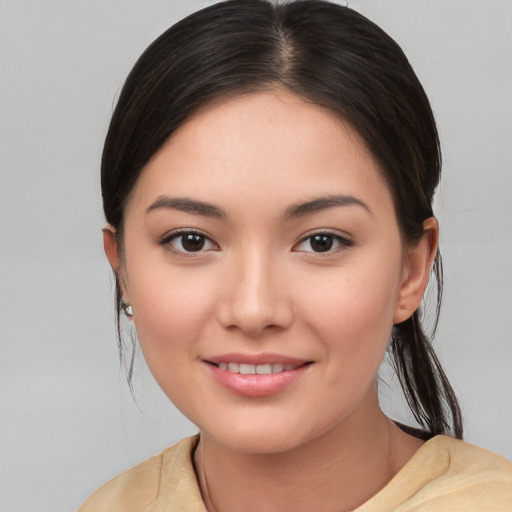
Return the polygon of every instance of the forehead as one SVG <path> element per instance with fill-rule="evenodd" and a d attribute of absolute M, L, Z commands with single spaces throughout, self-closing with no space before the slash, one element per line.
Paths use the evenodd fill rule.
<path fill-rule="evenodd" d="M 234 193 L 244 202 L 249 197 L 253 202 L 259 194 L 264 200 L 259 206 L 268 209 L 270 204 L 296 201 L 297 196 L 317 195 L 329 195 L 334 192 L 349 194 L 377 189 L 382 200 L 389 200 L 389 192 L 380 170 L 356 131 L 330 110 L 307 101 L 290 92 L 280 90 L 240 95 L 220 100 L 204 107 L 185 122 L 170 138 L 145 167 L 133 193 L 132 200 L 149 200 L 156 195 L 194 196 L 209 201 L 215 196 L 221 201 L 234 201 Z"/>

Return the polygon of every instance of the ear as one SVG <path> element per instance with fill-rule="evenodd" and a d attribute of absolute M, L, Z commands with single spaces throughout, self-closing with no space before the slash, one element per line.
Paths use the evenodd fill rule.
<path fill-rule="evenodd" d="M 115 229 L 110 224 L 106 224 L 102 229 L 104 250 L 108 260 L 115 274 L 118 275 L 120 268 L 120 263 L 119 252 L 116 238 L 115 233 Z"/>
<path fill-rule="evenodd" d="M 438 224 L 435 218 L 432 217 L 425 220 L 423 224 L 423 234 L 417 243 L 407 249 L 406 254 L 406 260 L 404 264 L 404 273 L 393 321 L 394 325 L 400 323 L 408 319 L 416 310 L 420 306 L 423 295 L 427 286 L 432 265 L 437 252 L 439 236 L 439 229 Z"/>
<path fill-rule="evenodd" d="M 121 262 L 119 249 L 117 241 L 115 228 L 109 224 L 107 224 L 102 228 L 104 250 L 107 258 L 116 276 L 124 298 L 128 300 L 126 293 L 126 287 L 121 275 Z"/>

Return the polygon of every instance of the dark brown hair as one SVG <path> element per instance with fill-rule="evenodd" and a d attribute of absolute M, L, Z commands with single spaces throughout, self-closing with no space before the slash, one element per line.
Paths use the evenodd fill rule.
<path fill-rule="evenodd" d="M 115 228 L 118 244 L 122 249 L 123 213 L 127 200 L 144 166 L 170 136 L 197 108 L 214 99 L 231 94 L 265 90 L 277 86 L 285 87 L 307 100 L 329 108 L 344 118 L 360 135 L 380 166 L 393 194 L 399 225 L 405 242 L 412 244 L 421 237 L 423 221 L 432 216 L 432 198 L 440 177 L 441 159 L 437 129 L 428 99 L 409 62 L 396 42 L 374 23 L 351 9 L 320 0 L 301 0 L 275 5 L 263 0 L 231 0 L 213 5 L 191 15 L 174 25 L 152 43 L 138 60 L 127 79 L 114 112 L 105 143 L 102 161 L 102 188 L 104 209 L 107 221 Z M 419 309 L 408 320 L 394 326 L 390 343 L 392 358 L 406 398 L 417 421 L 431 434 L 450 433 L 462 438 L 462 420 L 457 400 L 421 324 Z M 432 272 L 437 281 L 436 319 L 439 313 L 442 285 L 441 258 L 437 253 Z M 120 333 L 121 293 L 116 281 L 116 306 L 120 349 L 123 345 Z M 130 381 L 133 368 L 133 355 L 128 372 Z"/>

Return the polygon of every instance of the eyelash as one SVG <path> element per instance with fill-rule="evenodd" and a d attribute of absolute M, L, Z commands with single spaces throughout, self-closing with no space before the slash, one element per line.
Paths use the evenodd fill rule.
<path fill-rule="evenodd" d="M 193 230 L 179 230 L 166 235 L 160 240 L 160 244 L 169 248 L 169 250 L 178 254 L 191 256 L 211 250 L 220 251 L 219 246 L 211 238 L 201 231 Z M 352 240 L 330 231 L 320 231 L 308 235 L 302 238 L 292 249 L 295 252 L 308 252 L 320 255 L 326 254 L 331 254 L 350 247 L 354 244 Z M 319 239 L 322 238 L 330 240 L 331 244 L 336 242 L 338 245 L 333 248 L 330 245 L 325 251 L 321 251 L 298 249 L 301 245 L 309 241 L 310 247 L 312 250 L 312 242 L 315 237 Z M 202 243 L 197 251 L 191 250 L 186 250 L 183 246 L 184 238 L 186 235 L 199 237 Z M 181 249 L 173 246 L 172 242 L 181 239 Z M 208 243 L 212 246 L 204 251 L 204 245 Z"/>
<path fill-rule="evenodd" d="M 211 238 L 201 231 L 193 230 L 179 230 L 165 235 L 160 241 L 160 245 L 168 247 L 173 252 L 178 254 L 191 256 L 197 254 L 205 252 L 208 250 L 219 250 L 219 246 Z M 188 251 L 183 247 L 184 237 L 188 235 L 200 237 L 204 244 L 196 251 Z M 172 246 L 173 241 L 181 239 L 182 250 Z M 204 250 L 203 248 L 205 243 L 209 243 L 214 247 Z"/>
<path fill-rule="evenodd" d="M 343 250 L 353 246 L 354 242 L 349 239 L 331 231 L 320 231 L 308 235 L 302 238 L 299 243 L 294 246 L 293 250 L 296 252 L 308 252 L 319 255 L 326 255 L 335 253 Z M 325 251 L 303 250 L 297 250 L 296 248 L 305 243 L 309 241 L 310 247 L 311 247 L 312 240 L 316 237 L 325 237 L 330 239 L 334 242 L 337 242 L 338 245 L 334 248 L 330 247 Z"/>

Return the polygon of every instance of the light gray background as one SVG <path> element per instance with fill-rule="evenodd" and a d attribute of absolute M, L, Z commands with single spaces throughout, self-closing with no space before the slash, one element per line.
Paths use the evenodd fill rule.
<path fill-rule="evenodd" d="M 134 405 L 118 368 L 112 311 L 112 280 L 102 251 L 100 231 L 103 222 L 99 183 L 100 151 L 115 98 L 128 71 L 141 51 L 161 32 L 180 17 L 213 2 L 201 0 L 92 0 L 85 2 L 62 0 L 0 0 L 0 491 L 1 512 L 63 512 L 76 509 L 91 491 L 116 474 L 195 430 L 164 398 L 140 362 L 134 384 L 141 412 Z M 446 270 L 445 300 L 437 348 L 461 400 L 466 420 L 467 439 L 512 459 L 512 387 L 511 382 L 512 334 L 512 0 L 433 0 L 426 2 L 403 0 L 354 0 L 347 2 L 384 27 L 402 45 L 429 94 L 437 117 L 444 150 L 444 175 L 437 200 Z M 384 387 L 383 405 L 399 417 L 404 417 L 403 406 L 395 396 L 392 388 Z"/>

